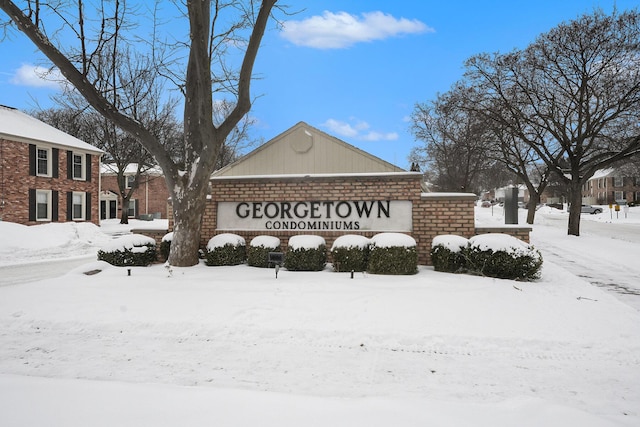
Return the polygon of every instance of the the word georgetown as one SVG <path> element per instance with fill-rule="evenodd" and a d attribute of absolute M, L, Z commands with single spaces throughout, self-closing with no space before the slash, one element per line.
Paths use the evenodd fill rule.
<path fill-rule="evenodd" d="M 430 264 L 431 241 L 437 235 L 454 234 L 469 238 L 476 234 L 499 231 L 509 233 L 528 241 L 528 229 L 505 228 L 498 230 L 476 228 L 474 218 L 476 195 L 467 193 L 426 193 L 420 172 L 406 171 L 304 123 L 300 122 L 294 126 L 235 162 L 215 172 L 211 178 L 210 195 L 202 222 L 201 247 L 205 247 L 211 237 L 223 233 L 233 233 L 243 236 L 247 242 L 260 235 L 278 236 L 284 252 L 291 236 L 302 234 L 322 235 L 329 249 L 336 238 L 346 234 L 357 234 L 370 237 L 382 232 L 407 233 L 415 239 L 419 263 Z"/>

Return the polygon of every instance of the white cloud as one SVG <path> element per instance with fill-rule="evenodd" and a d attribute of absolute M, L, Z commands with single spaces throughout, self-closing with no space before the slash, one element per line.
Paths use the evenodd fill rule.
<path fill-rule="evenodd" d="M 383 133 L 372 131 L 362 135 L 359 139 L 366 141 L 388 141 L 397 140 L 399 136 L 394 132 L 387 133 Z"/>
<path fill-rule="evenodd" d="M 369 131 L 370 125 L 366 122 L 352 117 L 350 119 L 353 123 L 345 122 L 333 119 L 329 119 L 321 125 L 330 133 L 340 137 L 345 137 L 357 140 L 365 141 L 398 140 L 398 134 L 394 132 L 385 133 L 374 131 Z"/>
<path fill-rule="evenodd" d="M 24 86 L 59 89 L 64 85 L 65 79 L 57 69 L 50 70 L 47 68 L 30 64 L 24 64 L 18 69 L 10 80 L 12 84 Z"/>
<path fill-rule="evenodd" d="M 293 20 L 285 22 L 282 34 L 284 38 L 297 45 L 323 49 L 346 48 L 360 42 L 366 42 L 385 39 L 403 34 L 412 34 L 428 32 L 433 32 L 434 30 L 418 20 L 411 20 L 404 18 L 397 18 L 379 11 L 366 13 L 357 16 L 344 12 L 333 13 L 325 10 L 321 16 L 314 16 L 299 21 Z"/>
<path fill-rule="evenodd" d="M 330 132 L 339 136 L 346 137 L 354 137 L 358 135 L 358 130 L 351 125 L 350 124 L 333 119 L 328 119 L 322 126 L 326 128 Z"/>

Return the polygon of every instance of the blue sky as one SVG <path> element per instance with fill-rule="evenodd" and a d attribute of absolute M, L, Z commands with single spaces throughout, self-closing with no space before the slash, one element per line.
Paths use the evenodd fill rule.
<path fill-rule="evenodd" d="M 261 77 L 253 83 L 252 94 L 258 97 L 250 114 L 257 120 L 253 135 L 269 140 L 300 121 L 304 121 L 332 135 L 403 168 L 409 168 L 408 154 L 416 144 L 410 132 L 408 119 L 416 103 L 429 101 L 461 77 L 465 58 L 484 52 L 506 52 L 516 48 L 524 48 L 538 36 L 561 23 L 598 8 L 610 13 L 615 5 L 620 11 L 640 6 L 639 0 L 535 0 L 449 1 L 415 0 L 411 1 L 343 0 L 306 1 L 290 0 L 284 2 L 300 13 L 288 18 L 284 31 L 268 30 L 254 70 Z M 24 110 L 51 106 L 49 96 L 56 91 L 55 85 L 37 78 L 32 68 L 43 61 L 29 40 L 20 35 L 16 35 L 0 43 L 0 103 Z"/>

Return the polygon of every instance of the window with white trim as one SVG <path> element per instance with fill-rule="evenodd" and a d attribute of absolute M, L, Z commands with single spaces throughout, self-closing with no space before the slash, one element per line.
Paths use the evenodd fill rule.
<path fill-rule="evenodd" d="M 129 200 L 128 213 L 128 217 L 132 217 L 135 218 L 137 214 L 136 210 L 136 206 L 137 204 L 135 199 L 131 199 Z"/>
<path fill-rule="evenodd" d="M 616 202 L 624 200 L 624 192 L 622 191 L 615 191 L 614 194 L 614 198 Z"/>
<path fill-rule="evenodd" d="M 126 185 L 125 188 L 130 189 L 134 187 L 136 175 L 128 175 L 126 176 L 125 177 L 125 181 Z"/>
<path fill-rule="evenodd" d="M 615 176 L 617 177 L 614 177 L 614 184 L 613 182 L 614 187 L 622 187 L 623 185 L 623 177 L 619 176 Z"/>
<path fill-rule="evenodd" d="M 82 192 L 73 192 L 72 197 L 72 220 L 85 220 L 85 207 L 86 193 Z"/>
<path fill-rule="evenodd" d="M 36 147 L 36 174 L 39 176 L 46 176 L 48 177 L 52 175 L 52 170 L 51 172 L 52 164 L 52 159 L 51 148 Z"/>
<path fill-rule="evenodd" d="M 36 190 L 36 221 L 51 221 L 51 190 Z"/>
<path fill-rule="evenodd" d="M 72 156 L 72 163 L 73 179 L 80 180 L 85 180 L 85 168 L 84 161 L 85 157 L 83 154 L 73 153 Z"/>

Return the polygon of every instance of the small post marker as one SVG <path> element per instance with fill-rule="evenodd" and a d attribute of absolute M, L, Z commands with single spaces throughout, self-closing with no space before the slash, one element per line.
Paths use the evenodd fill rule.
<path fill-rule="evenodd" d="M 270 264 L 274 264 L 275 270 L 276 279 L 277 279 L 280 266 L 283 264 L 284 256 L 285 255 L 281 252 L 269 252 L 268 255 L 268 263 Z"/>
<path fill-rule="evenodd" d="M 131 269 L 129 268 L 128 267 L 127 272 L 128 274 L 126 275 L 131 276 Z"/>
<path fill-rule="evenodd" d="M 350 278 L 353 279 L 354 277 L 354 270 L 351 270 L 351 273 Z"/>

